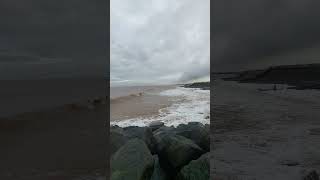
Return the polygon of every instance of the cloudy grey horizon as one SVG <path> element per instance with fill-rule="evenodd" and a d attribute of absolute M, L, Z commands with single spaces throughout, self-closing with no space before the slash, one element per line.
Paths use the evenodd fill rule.
<path fill-rule="evenodd" d="M 320 22 L 319 24 L 320 13 L 319 9 L 320 1 L 315 0 L 242 0 L 214 0 L 213 5 L 212 14 L 214 47 L 212 53 L 213 54 L 212 71 L 216 72 L 233 71 L 240 71 L 244 70 L 265 68 L 270 66 L 296 64 L 303 64 L 320 63 Z"/>
<path fill-rule="evenodd" d="M 135 84 L 166 84 L 184 82 L 195 79 L 209 77 L 210 71 L 210 0 L 202 0 L 198 1 L 186 0 L 178 0 L 174 1 L 166 0 L 111 0 L 110 7 L 111 11 L 110 16 L 110 74 L 111 86 Z"/>
<path fill-rule="evenodd" d="M 17 80 L 36 79 L 80 77 L 104 77 L 107 71 L 108 55 L 107 51 L 108 45 L 107 35 L 108 33 L 108 11 L 107 9 L 108 1 L 102 0 L 57 0 L 53 1 L 33 0 L 2 0 L 0 3 L 0 72 L 0 80 Z"/>

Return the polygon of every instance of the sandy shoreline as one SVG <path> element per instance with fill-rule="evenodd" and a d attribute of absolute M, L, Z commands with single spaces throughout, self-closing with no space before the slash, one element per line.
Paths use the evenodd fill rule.
<path fill-rule="evenodd" d="M 112 93 L 113 87 L 111 90 L 110 113 L 110 121 L 120 121 L 126 119 L 141 117 L 148 117 L 158 113 L 160 109 L 170 106 L 172 103 L 169 98 L 164 96 L 160 96 L 159 93 L 166 90 L 175 88 L 176 86 L 172 85 L 170 86 L 156 86 L 134 87 L 129 87 L 113 88 L 118 90 L 118 92 Z"/>
<path fill-rule="evenodd" d="M 9 103 L 7 109 L 17 104 L 17 108 L 9 112 L 12 114 L 17 113 L 17 115 L 8 115 L 0 120 L 0 139 L 1 143 L 0 154 L 0 180 L 41 180 L 45 179 L 76 180 L 85 178 L 90 179 L 105 179 L 105 173 L 107 165 L 106 156 L 108 145 L 106 142 L 106 127 L 108 127 L 107 121 L 109 113 L 105 102 L 100 102 L 92 107 L 88 100 L 94 97 L 98 97 L 102 98 L 106 96 L 104 80 L 98 79 L 78 79 L 74 80 L 70 79 L 69 80 L 37 81 L 21 81 L 5 82 L 7 88 L 1 89 L 8 95 L 0 97 L 3 99 L 8 98 L 0 103 Z M 141 96 L 135 96 L 129 101 L 113 101 L 111 105 L 111 113 L 112 117 L 128 116 L 133 117 L 157 113 L 160 108 L 167 107 L 171 104 L 167 97 L 154 95 L 164 90 L 175 88 L 172 86 L 162 86 L 164 87 L 152 89 L 151 94 L 146 93 Z M 35 105 L 29 106 L 31 101 Z M 205 114 L 198 114 L 198 116 L 205 116 Z M 37 87 L 36 91 L 31 91 Z M 57 90 L 53 88 L 58 86 Z"/>
<path fill-rule="evenodd" d="M 166 86 L 155 88 L 151 91 L 147 91 L 141 94 L 120 98 L 115 102 L 111 102 L 111 121 L 110 125 L 117 125 L 121 127 L 136 126 L 142 127 L 147 126 L 154 121 L 161 121 L 167 126 L 172 126 L 176 127 L 180 124 L 187 124 L 190 122 L 199 122 L 203 124 L 210 124 L 210 92 L 207 88 L 202 90 L 200 87 L 183 87 L 179 85 L 177 86 Z"/>
<path fill-rule="evenodd" d="M 106 122 L 108 118 L 107 105 L 102 103 L 95 106 L 88 106 L 87 100 L 93 97 L 106 97 L 106 85 L 102 79 L 66 79 L 68 80 L 36 81 L 8 81 L 4 83 L 6 88 L 0 91 L 6 91 L 7 97 L 2 94 L 1 99 L 8 99 L 0 104 L 9 103 L 1 112 L 8 110 L 11 116 L 7 116 L 0 121 L 0 140 L 1 144 L 0 153 L 0 179 L 5 180 L 32 180 L 55 179 L 67 180 L 87 177 L 87 179 L 96 179 L 105 177 L 106 158 L 107 147 L 106 140 Z M 70 106 L 65 104 L 75 103 L 81 103 L 81 106 Z M 27 111 L 16 115 L 11 115 L 22 111 Z M 13 107 L 16 109 L 9 111 Z"/>
<path fill-rule="evenodd" d="M 212 152 L 212 158 L 211 162 L 213 165 L 211 169 L 212 174 L 215 179 L 240 179 L 283 180 L 287 179 L 294 180 L 299 180 L 307 173 L 314 169 L 316 170 L 320 168 L 320 154 L 318 150 L 320 147 L 320 122 L 318 121 L 320 117 L 320 106 L 319 99 L 305 99 L 304 91 L 293 90 L 286 92 L 277 91 L 273 92 L 268 91 L 262 92 L 257 90 L 259 86 L 248 84 L 241 84 L 234 82 L 216 81 L 213 92 L 215 101 L 212 109 L 214 118 L 211 119 L 211 125 L 214 130 L 211 141 Z M 320 92 L 312 92 L 316 95 Z"/>
<path fill-rule="evenodd" d="M 14 116 L 15 114 L 34 111 L 41 111 L 44 109 L 48 109 L 66 104 L 87 101 L 88 98 L 99 97 L 105 97 L 107 92 L 106 93 L 107 86 L 106 81 L 102 78 L 68 78 L 64 79 L 54 79 L 32 80 L 1 80 L 0 82 L 1 86 L 0 91 L 0 117 Z"/>

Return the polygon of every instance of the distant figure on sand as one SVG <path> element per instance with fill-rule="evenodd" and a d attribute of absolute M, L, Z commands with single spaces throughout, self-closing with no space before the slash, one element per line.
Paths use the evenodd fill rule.
<path fill-rule="evenodd" d="M 277 88 L 276 84 L 274 84 L 273 89 L 275 92 L 277 89 Z"/>

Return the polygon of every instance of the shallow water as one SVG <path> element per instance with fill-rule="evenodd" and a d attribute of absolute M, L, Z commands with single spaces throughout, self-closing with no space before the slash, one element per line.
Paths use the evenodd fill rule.
<path fill-rule="evenodd" d="M 59 106 L 63 106 L 65 104 L 82 102 L 82 101 L 86 102 L 88 98 L 99 97 L 105 97 L 107 94 L 107 89 L 106 80 L 97 78 L 71 78 L 69 79 L 52 79 L 30 80 L 4 80 L 0 81 L 0 118 L 5 117 L 13 116 L 20 113 L 30 112 L 37 111 L 43 111 L 44 109 L 51 108 Z"/>
<path fill-rule="evenodd" d="M 168 107 L 171 103 L 170 99 L 164 96 L 160 96 L 159 93 L 162 91 L 175 87 L 176 86 L 142 86 L 140 87 L 119 87 L 111 88 L 110 112 L 111 122 L 116 121 L 121 121 L 127 119 L 134 118 L 151 116 L 158 113 L 161 108 Z"/>
<path fill-rule="evenodd" d="M 152 91 L 146 92 L 146 94 L 135 98 L 126 102 L 127 104 L 131 103 L 131 108 L 136 108 L 144 104 L 136 104 L 137 106 L 133 107 L 134 103 L 131 101 L 141 98 L 149 97 L 154 100 L 148 102 L 150 106 L 157 104 L 161 102 L 163 106 L 158 106 L 150 113 L 146 116 L 142 116 L 128 117 L 120 119 L 115 119 L 111 121 L 111 125 L 117 125 L 122 127 L 131 126 L 147 126 L 150 122 L 155 121 L 160 121 L 164 122 L 168 126 L 176 126 L 180 124 L 186 124 L 189 122 L 199 122 L 203 124 L 210 124 L 210 118 L 209 116 L 210 112 L 210 91 L 206 90 L 202 90 L 193 88 L 173 87 L 165 89 L 158 91 Z M 166 100 L 166 103 L 162 103 Z"/>
<path fill-rule="evenodd" d="M 124 97 L 132 95 L 137 95 L 140 93 L 146 92 L 159 91 L 174 87 L 174 85 L 170 86 L 126 86 L 114 87 L 110 87 L 110 99 L 116 99 L 122 97 Z"/>

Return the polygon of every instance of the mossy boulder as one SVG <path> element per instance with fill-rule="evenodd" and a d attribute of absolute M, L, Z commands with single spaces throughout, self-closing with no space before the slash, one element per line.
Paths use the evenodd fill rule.
<path fill-rule="evenodd" d="M 164 126 L 164 123 L 160 121 L 154 121 L 150 123 L 149 126 L 150 127 L 152 131 L 154 131 L 158 129 L 159 129 L 159 128 Z"/>
<path fill-rule="evenodd" d="M 147 127 L 142 127 L 130 126 L 132 127 L 128 127 L 124 128 L 124 132 L 126 137 L 130 139 L 137 138 L 138 138 L 144 141 L 148 147 L 152 154 L 154 154 L 156 146 L 155 148 L 155 142 L 151 128 Z"/>
<path fill-rule="evenodd" d="M 158 156 L 156 155 L 152 156 L 154 157 L 154 168 L 153 173 L 150 180 L 167 180 L 168 178 L 166 173 L 164 169 L 161 167 Z"/>
<path fill-rule="evenodd" d="M 209 153 L 205 153 L 207 154 L 202 155 L 199 159 L 191 161 L 190 163 L 182 168 L 177 177 L 176 180 L 209 180 L 210 176 L 210 158 Z"/>
<path fill-rule="evenodd" d="M 154 136 L 156 141 L 157 147 L 157 154 L 159 155 L 160 161 L 166 161 L 170 167 L 168 168 L 171 168 L 178 169 L 187 164 L 192 160 L 196 159 L 201 156 L 204 152 L 200 147 L 191 140 L 184 137 L 170 133 L 156 133 Z"/>
<path fill-rule="evenodd" d="M 111 158 L 111 180 L 149 180 L 153 172 L 154 160 L 147 146 L 144 141 L 135 138 L 135 139 L 130 140 L 115 153 Z"/>
<path fill-rule="evenodd" d="M 112 155 L 126 143 L 129 139 L 125 134 L 123 130 L 123 129 L 118 126 L 113 126 L 111 127 L 110 128 L 110 134 L 109 139 L 110 151 L 111 155 Z"/>
<path fill-rule="evenodd" d="M 177 127 L 175 131 L 177 135 L 180 135 L 192 140 L 193 141 L 199 146 L 207 152 L 211 151 L 210 150 L 210 131 L 209 127 L 197 122 L 191 122 L 186 125 L 187 124 L 181 124 Z"/>

